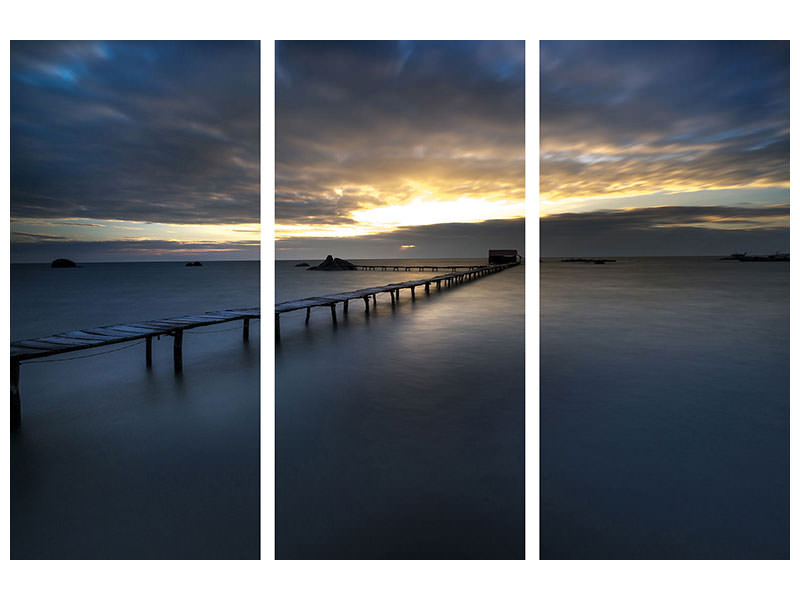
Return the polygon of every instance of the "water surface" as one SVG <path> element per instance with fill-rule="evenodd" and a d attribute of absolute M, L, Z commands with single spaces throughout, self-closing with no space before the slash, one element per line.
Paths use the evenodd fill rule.
<path fill-rule="evenodd" d="M 175 376 L 172 363 L 172 338 L 164 336 L 153 342 L 153 369 L 145 369 L 144 343 L 115 345 L 26 362 L 21 365 L 22 428 L 11 436 L 11 558 L 97 558 L 102 559 L 259 558 L 259 341 L 259 320 L 252 320 L 249 345 L 242 342 L 240 321 L 185 332 L 183 344 L 183 375 Z M 11 339 L 41 336 L 82 328 L 178 316 L 212 310 L 258 306 L 259 300 L 259 264 L 255 262 L 208 262 L 201 268 L 186 268 L 183 263 L 90 263 L 75 269 L 52 269 L 47 265 L 11 265 Z"/>
<path fill-rule="evenodd" d="M 789 558 L 789 263 L 743 263 L 706 258 L 627 258 L 604 265 L 565 263 L 550 259 L 541 263 L 540 379 L 541 491 L 541 556 L 545 558 L 672 558 L 676 559 Z"/>
<path fill-rule="evenodd" d="M 276 553 L 278 558 L 516 558 L 524 557 L 524 265 L 492 275 L 426 296 L 420 287 L 413 303 L 408 291 L 401 292 L 400 306 L 392 308 L 388 295 L 378 297 L 378 306 L 366 316 L 362 301 L 351 302 L 349 315 L 333 327 L 328 307 L 313 309 L 310 326 L 304 326 L 304 310 L 281 316 L 281 342 L 276 348 Z M 276 301 L 280 301 L 428 277 L 432 273 L 367 271 L 317 272 L 294 267 L 296 261 L 276 262 Z M 415 259 L 406 261 L 371 261 L 376 264 L 482 264 L 485 260 Z"/>

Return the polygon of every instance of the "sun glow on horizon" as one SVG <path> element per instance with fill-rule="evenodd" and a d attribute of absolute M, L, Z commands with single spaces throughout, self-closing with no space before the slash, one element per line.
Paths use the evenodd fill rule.
<path fill-rule="evenodd" d="M 406 227 L 415 227 L 451 223 L 478 223 L 491 220 L 521 218 L 525 216 L 525 201 L 519 198 L 508 199 L 501 197 L 499 193 L 481 197 L 461 196 L 446 200 L 432 192 L 425 191 L 417 195 L 407 202 L 358 208 L 349 212 L 350 223 L 310 224 L 295 224 L 275 223 L 275 239 L 285 239 L 293 237 L 334 237 L 338 238 L 371 235 L 390 232 Z"/>
<path fill-rule="evenodd" d="M 149 241 L 156 240 L 180 243 L 199 242 L 212 243 L 260 241 L 261 229 L 260 223 L 213 224 L 199 223 L 160 223 L 105 219 L 78 219 L 74 218 L 42 219 L 11 219 L 11 239 L 21 242 L 40 240 L 88 242 L 121 241 Z"/>

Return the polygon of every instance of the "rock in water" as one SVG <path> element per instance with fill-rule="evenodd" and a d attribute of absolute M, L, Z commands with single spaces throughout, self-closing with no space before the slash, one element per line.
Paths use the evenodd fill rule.
<path fill-rule="evenodd" d="M 194 262 L 189 262 L 184 266 L 190 267 L 203 266 L 201 262 L 197 261 L 192 261 Z"/>
<path fill-rule="evenodd" d="M 309 265 L 310 264 L 306 262 L 302 262 L 297 264 L 296 263 L 295 267 L 308 267 Z"/>
<path fill-rule="evenodd" d="M 76 263 L 71 260 L 63 258 L 60 258 L 52 261 L 51 266 L 53 268 L 68 268 L 77 267 Z"/>
<path fill-rule="evenodd" d="M 328 255 L 324 261 L 318 265 L 313 267 L 309 267 L 308 270 L 322 270 L 326 271 L 345 270 L 355 270 L 356 266 L 352 263 L 343 259 L 337 258 L 333 258 L 332 255 Z"/>

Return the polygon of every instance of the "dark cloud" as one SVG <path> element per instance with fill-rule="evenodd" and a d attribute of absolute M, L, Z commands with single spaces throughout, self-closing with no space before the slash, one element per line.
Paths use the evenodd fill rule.
<path fill-rule="evenodd" d="M 422 185 L 438 193 L 478 196 L 493 192 L 520 199 L 524 197 L 524 42 L 279 42 L 276 47 L 276 222 L 288 224 L 347 224 L 353 209 L 408 201 Z"/>
<path fill-rule="evenodd" d="M 259 221 L 259 129 L 260 91 L 259 44 L 251 42 L 11 42 L 11 216 L 22 218 L 82 218 L 132 220 L 165 223 L 224 223 Z"/>
<path fill-rule="evenodd" d="M 413 227 L 404 227 L 392 232 L 377 235 L 340 238 L 291 238 L 276 242 L 276 259 L 316 259 L 331 254 L 345 258 L 415 258 L 434 257 L 457 258 L 476 258 L 487 257 L 489 248 L 514 248 L 524 256 L 525 242 L 524 218 L 504 220 L 491 220 L 480 223 L 451 223 Z"/>
<path fill-rule="evenodd" d="M 658 191 L 753 186 L 786 186 L 789 178 L 789 46 L 788 42 L 541 42 L 541 192 L 549 198 L 648 193 Z"/>
<path fill-rule="evenodd" d="M 657 255 L 726 255 L 736 251 L 764 252 L 787 251 L 789 247 L 789 205 L 762 207 L 690 206 L 669 206 L 623 210 L 557 214 L 540 220 L 541 256 L 611 255 L 616 256 Z"/>
<path fill-rule="evenodd" d="M 12 240 L 19 241 L 52 241 L 67 240 L 64 236 L 42 234 L 23 232 L 17 231 L 12 233 Z"/>

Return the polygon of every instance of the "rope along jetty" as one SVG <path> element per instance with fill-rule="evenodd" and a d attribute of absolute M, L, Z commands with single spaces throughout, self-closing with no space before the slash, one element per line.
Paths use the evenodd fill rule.
<path fill-rule="evenodd" d="M 395 283 L 352 291 L 283 302 L 275 305 L 275 332 L 276 342 L 280 341 L 280 314 L 305 309 L 306 313 L 305 322 L 309 322 L 311 308 L 318 307 L 329 307 L 333 323 L 337 322 L 336 304 L 341 302 L 343 306 L 343 313 L 347 314 L 350 300 L 363 299 L 365 307 L 365 312 L 370 313 L 370 298 L 374 307 L 377 302 L 377 295 L 383 293 L 389 293 L 393 307 L 400 299 L 400 290 L 409 289 L 412 300 L 416 298 L 415 289 L 424 286 L 425 293 L 429 295 L 431 285 L 435 284 L 438 290 L 443 286 L 448 287 L 469 281 L 516 266 L 519 262 L 508 264 L 494 264 L 471 267 L 462 272 L 454 272 L 423 279 Z"/>
<path fill-rule="evenodd" d="M 244 343 L 249 341 L 249 320 L 260 318 L 260 308 L 250 308 L 210 312 L 180 317 L 109 326 L 79 330 L 56 334 L 45 337 L 11 342 L 11 428 L 18 428 L 21 423 L 21 403 L 19 390 L 20 372 L 20 365 L 22 361 L 42 358 L 54 355 L 84 350 L 97 347 L 124 343 L 144 339 L 146 343 L 145 362 L 148 368 L 152 366 L 152 338 L 164 335 L 173 337 L 173 359 L 175 372 L 179 374 L 182 370 L 183 331 L 232 321 L 243 320 L 242 333 Z"/>

